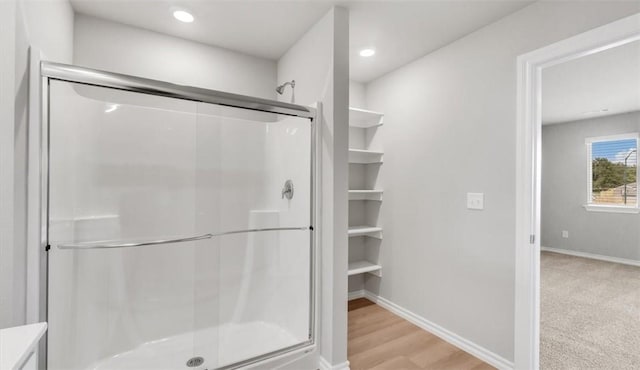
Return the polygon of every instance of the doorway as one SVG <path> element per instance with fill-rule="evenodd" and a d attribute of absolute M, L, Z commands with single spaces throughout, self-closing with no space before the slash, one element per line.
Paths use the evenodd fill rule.
<path fill-rule="evenodd" d="M 540 367 L 540 296 L 541 276 L 540 268 L 542 181 L 542 107 L 543 71 L 550 67 L 622 46 L 640 40 L 640 13 L 584 33 L 563 41 L 523 55 L 518 58 L 518 81 L 517 186 L 516 200 L 517 204 L 516 223 L 516 301 L 515 324 L 515 364 L 517 369 L 536 369 Z"/>
<path fill-rule="evenodd" d="M 637 153 L 640 128 L 640 42 L 636 41 L 543 69 L 542 77 L 541 184 L 540 240 L 541 248 L 540 273 L 540 369 L 593 368 L 624 368 L 640 366 L 640 355 L 636 350 L 640 345 L 638 313 L 640 309 L 640 213 L 637 200 Z"/>

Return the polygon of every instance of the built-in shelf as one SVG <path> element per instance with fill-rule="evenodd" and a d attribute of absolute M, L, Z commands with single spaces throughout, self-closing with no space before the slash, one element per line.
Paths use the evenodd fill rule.
<path fill-rule="evenodd" d="M 362 164 L 367 164 L 382 163 L 382 157 L 384 153 L 379 151 L 366 150 L 356 149 L 349 149 L 349 163 Z"/>
<path fill-rule="evenodd" d="M 348 231 L 350 261 L 348 267 L 348 276 L 350 276 L 350 286 L 354 283 L 364 284 L 362 278 L 369 274 L 381 277 L 382 268 L 379 257 L 384 228 L 375 226 L 378 216 L 374 214 L 379 211 L 378 202 L 382 201 L 383 189 L 375 189 L 377 180 L 370 175 L 377 175 L 378 170 L 370 174 L 368 169 L 383 163 L 384 152 L 380 150 L 375 150 L 379 141 L 375 141 L 374 149 L 370 147 L 372 136 L 379 132 L 376 128 L 383 125 L 384 115 L 383 113 L 358 108 L 349 107 L 349 123 L 352 147 L 348 152 L 348 159 L 350 164 L 359 164 L 368 166 L 350 165 L 351 184 L 358 184 L 359 189 L 349 189 L 348 194 L 348 200 L 357 202 L 350 202 L 351 211 L 350 216 L 351 222 L 360 224 L 363 226 L 349 226 Z M 373 225 L 362 225 L 370 222 Z M 363 203 L 357 201 L 368 201 Z"/>
<path fill-rule="evenodd" d="M 349 200 L 373 200 L 380 201 L 382 198 L 383 190 L 349 190 Z"/>
<path fill-rule="evenodd" d="M 367 261 L 356 261 L 354 262 L 350 262 L 348 266 L 348 276 L 351 276 L 366 273 L 370 273 L 377 276 L 381 277 L 381 266 Z"/>
<path fill-rule="evenodd" d="M 353 127 L 364 128 L 369 128 L 381 126 L 383 124 L 383 120 L 384 114 L 379 112 L 372 111 L 358 108 L 350 107 L 349 110 L 349 126 Z"/>
<path fill-rule="evenodd" d="M 349 226 L 348 231 L 348 236 L 350 237 L 363 236 L 367 236 L 379 239 L 382 239 L 382 227 L 362 225 L 364 226 Z"/>

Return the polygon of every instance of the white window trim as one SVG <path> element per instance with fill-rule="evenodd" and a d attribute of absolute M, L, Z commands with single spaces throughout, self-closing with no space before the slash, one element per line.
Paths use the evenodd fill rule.
<path fill-rule="evenodd" d="M 594 142 L 608 141 L 617 140 L 623 140 L 634 139 L 638 140 L 639 136 L 639 133 L 635 132 L 637 133 L 630 133 L 613 135 L 594 137 L 589 137 L 585 139 L 585 144 L 590 144 Z"/>
<path fill-rule="evenodd" d="M 587 204 L 582 206 L 588 211 L 593 212 L 616 213 L 636 214 L 640 213 L 640 209 L 637 205 L 635 206 L 623 206 L 603 205 Z"/>
<path fill-rule="evenodd" d="M 636 132 L 637 133 L 632 133 L 594 137 L 585 138 L 585 144 L 587 151 L 587 203 L 583 206 L 587 211 L 596 212 L 619 213 L 636 214 L 640 213 L 640 208 L 638 202 L 638 197 L 636 197 L 636 205 L 618 205 L 592 204 L 592 144 L 595 142 L 618 140 L 625 140 L 632 139 L 636 140 L 636 154 L 637 156 L 640 134 Z M 638 178 L 636 173 L 636 183 Z"/>

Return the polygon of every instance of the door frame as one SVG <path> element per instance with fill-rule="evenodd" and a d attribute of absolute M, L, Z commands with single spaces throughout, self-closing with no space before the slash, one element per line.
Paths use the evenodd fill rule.
<path fill-rule="evenodd" d="M 540 317 L 540 205 L 541 183 L 541 131 L 542 127 L 541 114 L 542 70 L 548 67 L 590 55 L 612 48 L 640 40 L 640 13 L 639 13 L 522 55 L 517 58 L 517 101 L 516 194 L 516 258 L 515 271 L 516 275 L 515 294 L 515 369 L 539 369 Z"/>

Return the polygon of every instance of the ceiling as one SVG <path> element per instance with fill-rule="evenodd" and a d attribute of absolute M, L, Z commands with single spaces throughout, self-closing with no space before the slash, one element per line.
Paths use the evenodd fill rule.
<path fill-rule="evenodd" d="M 350 9 L 350 71 L 351 79 L 360 82 L 368 82 L 458 39 L 484 26 L 494 22 L 528 5 L 531 2 L 513 1 L 382 1 L 378 2 L 355 2 L 348 5 Z M 367 47 L 376 48 L 376 55 L 370 58 L 359 57 L 359 50 Z"/>
<path fill-rule="evenodd" d="M 239 0 L 233 1 L 205 0 L 70 0 L 76 12 L 233 50 L 260 57 L 277 60 L 318 20 L 334 5 L 341 5 L 350 8 L 351 79 L 360 82 L 368 82 L 528 5 L 531 1 L 508 0 L 494 1 L 471 0 L 467 1 L 354 1 L 313 0 L 307 1 Z M 176 21 L 171 14 L 175 7 L 188 9 L 196 18 L 195 22 L 186 24 Z M 359 57 L 359 49 L 370 47 L 376 49 L 376 55 L 369 58 Z"/>
<path fill-rule="evenodd" d="M 331 7 L 330 3 L 322 1 L 307 2 L 293 1 L 267 1 L 171 0 L 70 0 L 72 6 L 76 12 L 195 41 L 269 59 L 277 60 Z M 194 23 L 183 23 L 173 19 L 172 12 L 176 9 L 186 9 L 195 16 Z"/>
<path fill-rule="evenodd" d="M 542 116 L 543 124 L 552 124 L 585 119 L 640 110 L 640 41 L 631 43 L 544 69 L 542 79 Z"/>

